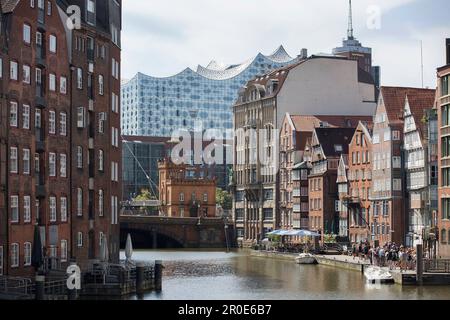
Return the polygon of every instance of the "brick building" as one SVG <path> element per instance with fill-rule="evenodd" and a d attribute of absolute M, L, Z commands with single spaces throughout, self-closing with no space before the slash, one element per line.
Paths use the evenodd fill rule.
<path fill-rule="evenodd" d="M 348 154 L 348 150 L 349 144 L 355 132 L 355 128 L 316 128 L 313 133 L 311 144 L 312 168 L 309 178 L 309 186 L 310 216 L 309 214 L 310 229 L 322 233 L 322 242 L 325 235 L 339 234 L 339 218 L 337 178 L 338 167 L 341 156 Z"/>
<path fill-rule="evenodd" d="M 360 122 L 357 128 L 349 146 L 348 165 L 348 175 L 349 185 L 347 197 L 344 198 L 344 204 L 348 210 L 349 241 L 353 243 L 358 243 L 362 241 L 370 241 L 371 239 L 369 220 L 370 204 L 370 199 L 369 201 L 372 179 L 372 163 L 371 159 L 372 151 L 372 147 L 371 124 Z"/>
<path fill-rule="evenodd" d="M 438 159 L 439 171 L 439 186 L 438 190 L 439 200 L 438 222 L 439 234 L 439 250 L 438 255 L 444 258 L 450 258 L 450 39 L 446 39 L 446 65 L 441 67 L 437 70 L 438 84 L 438 89 L 436 105 L 438 113 L 439 139 L 439 155 Z"/>
<path fill-rule="evenodd" d="M 313 116 L 291 115 L 287 112 L 280 129 L 280 213 L 281 225 L 284 229 L 299 228 L 309 229 L 308 215 L 309 211 L 308 177 L 311 167 L 311 163 L 304 158 L 306 142 L 310 139 L 315 128 L 354 128 L 360 120 L 370 120 L 370 116 Z"/>
<path fill-rule="evenodd" d="M 169 217 L 216 217 L 216 182 L 213 176 L 213 171 L 206 168 L 201 168 L 197 166 L 180 165 L 176 165 L 167 160 L 159 161 L 158 167 L 159 169 L 159 196 L 161 203 L 161 210 L 163 215 Z"/>
<path fill-rule="evenodd" d="M 121 196 L 118 173 L 121 161 L 120 132 L 111 128 L 120 128 L 120 114 L 118 109 L 120 48 L 118 42 L 121 24 L 121 14 L 120 1 L 107 2 L 93 1 L 7 1 L 1 0 L 1 39 L 2 43 L 0 76 L 2 83 L 1 103 L 2 107 L 1 138 L 1 179 L 2 189 L 5 193 L 0 205 L 1 221 L 8 227 L 0 232 L 0 257 L 3 274 L 17 276 L 28 276 L 34 273 L 31 263 L 31 248 L 36 224 L 39 228 L 46 258 L 51 268 L 64 268 L 73 257 L 84 268 L 90 259 L 99 258 L 101 240 L 109 240 L 111 261 L 117 261 L 119 256 L 118 239 L 119 234 L 117 198 Z M 67 5 L 77 5 L 82 9 L 81 29 L 71 29 L 67 27 L 68 17 L 65 13 Z"/>
<path fill-rule="evenodd" d="M 404 109 L 407 96 L 426 96 L 432 94 L 433 90 L 412 88 L 392 87 L 382 87 L 376 113 L 374 119 L 374 124 L 372 140 L 372 186 L 370 199 L 372 203 L 371 207 L 370 222 L 373 238 L 381 244 L 392 241 L 401 244 L 405 244 L 409 220 L 406 214 L 405 199 L 405 173 L 402 161 L 402 151 L 404 136 Z M 426 109 L 431 107 L 426 102 L 421 108 Z"/>

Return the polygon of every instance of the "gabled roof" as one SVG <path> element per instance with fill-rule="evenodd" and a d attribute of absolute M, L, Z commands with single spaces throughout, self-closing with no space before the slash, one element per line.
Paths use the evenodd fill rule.
<path fill-rule="evenodd" d="M 0 0 L 1 4 L 1 8 L 3 13 L 9 13 L 13 12 L 16 7 L 20 1 L 21 0 Z"/>
<path fill-rule="evenodd" d="M 435 97 L 435 89 L 406 88 L 408 87 L 386 87 L 381 87 L 380 99 L 383 99 L 386 110 L 387 115 L 389 122 L 394 123 L 400 121 L 402 121 L 404 113 L 405 102 L 407 96 L 411 96 L 415 105 L 420 104 L 420 102 L 427 102 L 430 96 Z M 433 106 L 433 102 L 426 107 L 431 109 Z"/>
<path fill-rule="evenodd" d="M 344 154 L 348 154 L 349 144 L 355 132 L 355 128 L 315 128 L 315 135 L 322 148 L 325 158 L 334 157 L 339 157 Z M 340 150 L 336 149 L 336 146 L 341 146 L 342 148 Z"/>
<path fill-rule="evenodd" d="M 419 128 L 421 122 L 425 115 L 426 110 L 434 108 L 435 99 L 436 95 L 436 90 L 428 90 L 423 92 L 417 93 L 413 93 L 407 94 L 407 100 L 410 107 L 411 114 L 414 118 L 417 127 Z"/>
<path fill-rule="evenodd" d="M 371 121 L 360 121 L 357 128 L 356 127 L 355 133 L 350 143 L 353 143 L 357 133 L 357 130 L 360 129 L 364 134 L 364 135 L 370 143 L 372 143 L 373 127 L 373 122 Z"/>
<path fill-rule="evenodd" d="M 342 115 L 338 116 L 312 116 L 290 115 L 291 120 L 294 126 L 294 129 L 299 132 L 312 132 L 316 128 L 324 127 L 335 128 L 357 128 L 359 121 L 364 121 L 368 122 L 372 121 L 372 116 L 346 116 Z"/>
<path fill-rule="evenodd" d="M 340 159 L 339 164 L 338 170 L 337 183 L 346 183 L 348 182 L 347 171 L 349 167 L 348 162 L 348 156 L 347 154 L 343 154 Z"/>

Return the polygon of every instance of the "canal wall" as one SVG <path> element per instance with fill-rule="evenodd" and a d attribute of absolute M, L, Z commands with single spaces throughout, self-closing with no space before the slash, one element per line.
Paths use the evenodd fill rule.
<path fill-rule="evenodd" d="M 296 257 L 299 255 L 297 254 L 282 253 L 265 251 L 260 251 L 250 250 L 250 255 L 254 257 L 267 258 L 281 260 L 294 262 Z"/>
<path fill-rule="evenodd" d="M 366 267 L 371 265 L 360 260 L 355 260 L 351 257 L 345 256 L 320 256 L 316 255 L 315 257 L 320 266 L 321 265 L 338 268 L 343 269 L 360 272 L 360 273 L 364 273 Z"/>

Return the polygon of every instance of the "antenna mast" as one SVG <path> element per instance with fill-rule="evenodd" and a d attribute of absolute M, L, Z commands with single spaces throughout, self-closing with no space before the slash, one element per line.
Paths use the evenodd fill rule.
<path fill-rule="evenodd" d="M 420 43 L 421 49 L 421 76 L 422 88 L 424 88 L 424 72 L 423 55 L 423 42 L 421 39 Z"/>
<path fill-rule="evenodd" d="M 348 32 L 347 37 L 348 35 L 348 40 L 354 40 L 353 30 L 352 13 L 352 0 L 349 0 L 349 9 Z"/>

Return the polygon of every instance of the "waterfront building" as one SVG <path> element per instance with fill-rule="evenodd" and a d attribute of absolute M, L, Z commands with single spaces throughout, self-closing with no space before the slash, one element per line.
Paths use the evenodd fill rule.
<path fill-rule="evenodd" d="M 338 202 L 337 208 L 339 216 L 339 233 L 338 231 L 339 242 L 349 242 L 349 226 L 348 219 L 349 221 L 348 210 L 348 206 L 345 205 L 345 201 L 348 196 L 349 184 L 348 173 L 349 169 L 348 160 L 348 155 L 341 155 L 339 162 L 337 176 Z"/>
<path fill-rule="evenodd" d="M 216 183 L 212 171 L 207 168 L 193 167 L 186 165 L 176 165 L 168 160 L 163 160 L 158 163 L 159 175 L 159 198 L 161 202 L 161 211 L 163 216 L 172 217 L 216 217 Z"/>
<path fill-rule="evenodd" d="M 371 241 L 371 237 L 369 221 L 370 204 L 370 193 L 372 181 L 372 163 L 371 159 L 372 151 L 372 141 L 371 122 L 360 122 L 351 141 L 349 146 L 348 163 L 348 192 L 341 200 L 347 214 L 348 220 L 345 222 L 348 226 L 348 238 L 351 243 L 358 243 L 367 241 Z"/>
<path fill-rule="evenodd" d="M 313 133 L 311 144 L 311 159 L 312 169 L 309 178 L 309 190 L 310 212 L 309 216 L 310 226 L 310 230 L 318 232 L 322 234 L 322 241 L 324 241 L 326 235 L 339 235 L 339 204 L 337 178 L 339 163 L 342 155 L 348 155 L 349 144 L 355 132 L 355 128 L 316 128 Z"/>
<path fill-rule="evenodd" d="M 433 94 L 434 90 L 397 87 L 381 87 L 379 100 L 374 119 L 374 125 L 372 139 L 372 185 L 370 199 L 371 203 L 370 222 L 373 241 L 377 241 L 381 244 L 392 241 L 401 244 L 405 244 L 409 220 L 406 214 L 405 201 L 405 173 L 402 161 L 402 151 L 404 136 L 404 110 L 407 97 L 411 96 L 419 100 L 421 109 L 429 109 L 430 105 L 426 98 Z"/>
<path fill-rule="evenodd" d="M 257 132 L 279 130 L 287 112 L 294 114 L 309 115 L 336 115 L 349 114 L 357 116 L 371 116 L 376 106 L 373 81 L 370 75 L 358 68 L 356 61 L 338 57 L 322 56 L 313 56 L 294 65 L 276 70 L 249 82 L 242 88 L 234 108 L 234 118 L 235 132 L 239 132 L 234 142 L 234 212 L 237 232 L 239 240 L 243 245 L 251 245 L 264 239 L 268 231 L 281 227 L 279 207 L 278 171 L 279 165 L 278 156 L 280 132 L 269 136 L 262 146 L 256 137 L 245 140 L 245 136 Z M 257 154 L 265 154 L 274 161 L 270 165 L 263 165 L 257 161 Z"/>
<path fill-rule="evenodd" d="M 404 110 L 404 138 L 403 149 L 404 169 L 406 177 L 406 198 L 407 200 L 406 209 L 408 225 L 406 241 L 406 245 L 414 247 L 418 244 L 422 244 L 424 239 L 426 230 L 432 228 L 431 196 L 430 189 L 432 185 L 430 174 L 437 176 L 428 170 L 433 170 L 429 163 L 428 146 L 429 137 L 428 137 L 430 121 L 427 116 L 434 106 L 436 95 L 435 90 L 430 90 L 425 93 L 421 93 L 417 95 L 412 94 L 408 94 L 406 98 Z"/>
<path fill-rule="evenodd" d="M 353 23 L 352 8 L 352 4 L 351 0 L 349 0 L 349 14 L 347 36 L 343 41 L 342 46 L 333 49 L 333 55 L 343 56 L 349 59 L 356 60 L 358 63 L 358 67 L 366 72 L 371 74 L 374 80 L 375 86 L 378 92 L 381 81 L 381 68 L 378 66 L 372 66 L 372 49 L 364 46 L 355 38 L 354 34 Z"/>
<path fill-rule="evenodd" d="M 365 117 L 361 116 L 313 116 L 291 115 L 287 112 L 281 126 L 280 133 L 280 172 L 279 176 L 280 204 L 280 212 L 281 226 L 283 229 L 302 228 L 306 229 L 309 228 L 308 214 L 309 210 L 308 177 L 310 168 L 310 162 L 305 159 L 304 155 L 307 140 L 310 139 L 315 128 L 330 128 L 347 127 L 354 128 L 361 119 L 370 120 L 369 116 Z"/>
<path fill-rule="evenodd" d="M 231 65 L 226 65 L 213 61 L 206 67 L 200 66 L 195 71 L 188 68 L 175 76 L 164 78 L 151 77 L 140 73 L 122 86 L 122 130 L 125 135 L 130 135 L 160 137 L 171 137 L 173 132 L 177 130 L 199 131 L 214 129 L 224 132 L 233 128 L 232 106 L 238 96 L 239 89 L 256 76 L 264 74 L 271 70 L 296 63 L 307 56 L 307 50 L 303 49 L 300 56 L 292 58 L 281 45 L 273 54 L 267 56 L 260 53 L 255 57 L 241 64 Z"/>
<path fill-rule="evenodd" d="M 31 276 L 34 272 L 31 263 L 31 253 L 35 224 L 39 229 L 44 251 L 46 269 L 63 269 L 73 258 L 84 270 L 90 260 L 100 258 L 100 245 L 107 238 L 111 260 L 117 262 L 119 258 L 118 235 L 118 206 L 116 200 L 121 192 L 118 173 L 120 169 L 120 122 L 119 101 L 111 103 L 111 96 L 119 96 L 120 31 L 121 1 L 108 2 L 80 1 L 7 1 L 1 0 L 1 27 L 0 31 L 2 44 L 0 64 L 2 119 L 10 119 L 1 123 L 1 182 L 2 186 L 0 248 L 0 269 L 3 274 L 14 276 Z M 82 10 L 81 29 L 70 30 L 65 23 L 70 19 L 65 13 L 68 5 L 78 5 Z"/>
<path fill-rule="evenodd" d="M 450 72 L 450 39 L 446 39 L 446 64 L 437 70 L 438 84 L 438 89 L 436 105 L 438 114 L 439 136 L 439 155 L 438 159 L 439 173 L 439 187 L 438 191 L 439 201 L 438 221 L 439 235 L 439 250 L 438 255 L 441 257 L 450 258 L 450 159 Z"/>

